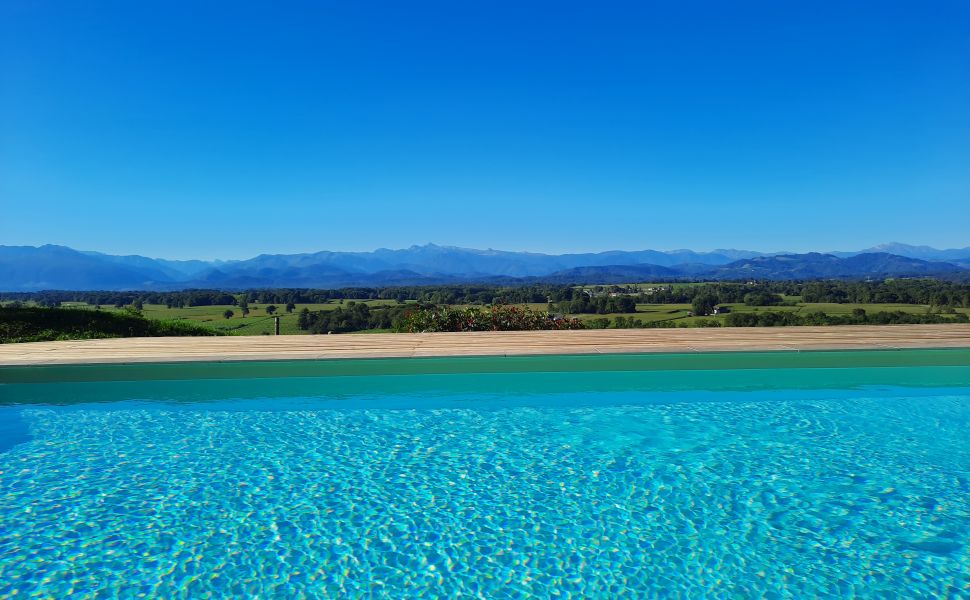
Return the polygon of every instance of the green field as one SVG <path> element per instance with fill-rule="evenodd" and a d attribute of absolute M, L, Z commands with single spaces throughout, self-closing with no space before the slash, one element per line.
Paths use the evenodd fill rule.
<path fill-rule="evenodd" d="M 266 304 L 249 304 L 249 315 L 243 316 L 239 306 L 221 305 L 175 308 L 169 308 L 164 305 L 145 304 L 142 313 L 149 318 L 167 320 L 184 320 L 233 335 L 272 335 L 274 331 L 274 316 L 280 316 L 280 334 L 306 334 L 298 326 L 298 313 L 305 307 L 311 311 L 332 310 L 347 306 L 351 302 L 363 303 L 371 307 L 390 306 L 398 304 L 395 300 L 334 300 L 323 304 L 298 304 L 293 313 L 285 313 L 285 305 L 277 305 L 277 314 L 272 316 L 266 314 Z M 801 303 L 791 306 L 754 307 L 739 303 L 722 305 L 729 307 L 732 312 L 792 312 L 803 313 L 821 311 L 830 315 L 849 315 L 855 309 L 862 308 L 868 313 L 887 311 L 902 311 L 908 313 L 926 313 L 930 307 L 926 305 L 896 304 L 871 304 Z M 618 317 L 638 319 L 645 323 L 669 321 L 679 326 L 693 326 L 702 321 L 716 320 L 723 323 L 725 316 L 690 317 L 691 306 L 687 304 L 649 304 L 639 303 L 636 313 L 612 314 L 603 315 L 595 314 L 570 315 L 585 321 L 607 318 L 612 324 Z M 95 310 L 94 306 L 80 302 L 63 302 L 62 306 Z M 544 303 L 518 304 L 536 311 L 545 311 L 548 305 Z M 100 310 L 111 312 L 125 310 L 103 305 Z M 227 309 L 234 311 L 234 317 L 225 320 L 223 314 Z M 784 298 L 789 302 L 797 302 L 801 298 L 794 296 Z M 970 309 L 959 308 L 955 311 L 970 315 Z"/>
<path fill-rule="evenodd" d="M 729 307 L 732 312 L 786 312 L 807 313 L 820 311 L 830 315 L 850 315 L 853 310 L 861 308 L 870 313 L 900 311 L 907 313 L 925 313 L 931 308 L 927 305 L 896 304 L 822 303 L 800 303 L 795 306 L 778 306 L 766 307 L 748 306 L 742 303 L 730 303 L 721 305 Z M 691 304 L 637 304 L 637 313 L 611 314 L 603 315 L 593 314 L 573 315 L 583 320 L 589 320 L 607 318 L 612 322 L 618 317 L 641 319 L 644 323 L 670 320 L 679 325 L 691 326 L 701 321 L 717 320 L 723 323 L 725 317 L 721 315 L 704 317 L 689 317 Z M 956 311 L 970 315 L 970 309 L 957 307 Z M 794 301 L 797 297 L 787 297 L 785 301 Z"/>
<path fill-rule="evenodd" d="M 298 313 L 305 307 L 311 311 L 334 310 L 345 306 L 351 302 L 366 304 L 371 307 L 397 305 L 396 300 L 347 300 L 343 301 L 335 300 L 324 304 L 298 304 L 292 313 L 285 313 L 285 304 L 277 305 L 277 312 L 273 316 L 266 314 L 266 304 L 249 304 L 250 315 L 243 316 L 241 307 L 230 305 L 220 305 L 173 308 L 157 304 L 145 304 L 141 313 L 147 318 L 169 320 L 174 319 L 185 320 L 235 335 L 273 335 L 275 326 L 274 317 L 280 316 L 280 334 L 303 334 L 308 333 L 298 328 Z M 94 306 L 81 302 L 63 302 L 62 307 L 85 308 L 95 310 Z M 100 310 L 109 311 L 122 311 L 112 306 L 102 305 Z M 227 319 L 222 316 L 226 310 L 232 310 L 234 314 L 233 318 Z"/>
<path fill-rule="evenodd" d="M 639 319 L 644 322 L 649 322 L 671 320 L 678 320 L 686 318 L 691 309 L 690 305 L 686 304 L 637 304 L 637 313 L 617 313 L 604 315 L 596 314 L 591 314 L 571 315 L 585 321 L 594 319 L 609 318 L 612 322 L 617 317 L 622 317 Z"/>

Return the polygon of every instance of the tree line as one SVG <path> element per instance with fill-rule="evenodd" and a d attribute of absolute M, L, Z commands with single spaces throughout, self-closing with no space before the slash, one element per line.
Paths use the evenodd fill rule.
<path fill-rule="evenodd" d="M 180 308 L 196 306 L 259 304 L 289 305 L 326 303 L 332 300 L 394 300 L 402 303 L 410 301 L 431 304 L 504 304 L 553 302 L 572 298 L 573 290 L 569 286 L 550 285 L 528 286 L 415 286 L 376 288 L 309 289 L 287 288 L 246 290 L 239 292 L 199 289 L 165 292 L 125 291 L 75 291 L 55 290 L 31 292 L 0 292 L 0 301 L 31 301 L 43 306 L 56 306 L 64 302 L 83 302 L 94 305 L 111 306 L 128 306 L 140 301 L 144 304 L 157 304 Z"/>
<path fill-rule="evenodd" d="M 957 313 L 950 315 L 943 315 L 936 313 L 909 313 L 901 311 L 881 311 L 870 313 L 858 307 L 848 315 L 832 315 L 819 311 L 802 314 L 791 312 L 730 313 L 725 316 L 725 326 L 740 327 L 759 327 L 813 325 L 876 325 L 966 323 L 970 321 L 966 313 Z"/>
<path fill-rule="evenodd" d="M 412 305 L 403 305 L 379 307 L 371 307 L 366 304 L 350 301 L 346 306 L 331 310 L 312 311 L 304 307 L 298 314 L 298 325 L 300 329 L 316 334 L 341 333 L 378 329 L 392 329 L 397 328 L 399 322 L 407 310 L 411 309 Z"/>
<path fill-rule="evenodd" d="M 0 292 L 0 301 L 32 301 L 42 306 L 57 306 L 64 302 L 85 302 L 92 305 L 119 306 L 142 304 L 157 304 L 180 308 L 194 306 L 271 304 L 283 307 L 300 304 L 326 303 L 332 300 L 390 300 L 440 305 L 466 304 L 473 305 L 551 303 L 554 311 L 575 314 L 602 314 L 628 312 L 631 304 L 692 304 L 698 296 L 712 300 L 714 304 L 745 303 L 762 306 L 782 303 L 782 296 L 801 296 L 803 303 L 888 303 L 925 304 L 937 307 L 970 308 L 970 283 L 929 279 L 893 279 L 882 281 L 786 281 L 720 282 L 688 285 L 675 283 L 658 284 L 647 290 L 631 285 L 574 286 L 545 284 L 514 286 L 483 285 L 411 286 L 374 288 L 308 289 L 285 288 L 248 290 L 234 293 L 223 290 L 187 290 L 167 292 L 59 291 L 17 292 Z"/>
<path fill-rule="evenodd" d="M 569 301 L 549 302 L 549 312 L 563 314 L 597 314 L 630 313 L 636 312 L 637 298 L 631 295 L 591 297 L 585 294 L 581 294 Z"/>

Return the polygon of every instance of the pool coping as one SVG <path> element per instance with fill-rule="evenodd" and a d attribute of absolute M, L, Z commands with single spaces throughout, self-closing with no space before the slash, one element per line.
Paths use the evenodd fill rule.
<path fill-rule="evenodd" d="M 833 326 L 756 328 L 703 328 L 553 331 L 389 334 L 126 338 L 0 344 L 0 366 L 11 367 L 66 365 L 112 365 L 158 363 L 305 361 L 382 358 L 489 357 L 679 353 L 688 354 L 732 352 L 776 352 L 783 353 L 832 350 L 970 349 L 970 324 L 944 324 L 938 325 Z"/>
<path fill-rule="evenodd" d="M 956 368 L 952 374 L 965 386 L 970 386 L 970 347 L 890 350 L 822 350 L 802 352 L 625 353 L 500 356 L 452 356 L 409 358 L 365 358 L 330 360 L 302 360 L 65 364 L 18 366 L 0 366 L 0 401 L 5 384 L 24 384 L 82 382 L 161 381 L 213 380 L 226 379 L 242 380 L 294 378 L 351 377 L 371 379 L 378 376 L 483 374 L 607 372 L 762 372 L 780 369 L 825 369 L 828 374 L 819 376 L 824 380 L 832 378 L 832 370 L 908 369 L 913 367 Z M 920 377 L 910 374 L 903 378 L 912 383 Z"/>

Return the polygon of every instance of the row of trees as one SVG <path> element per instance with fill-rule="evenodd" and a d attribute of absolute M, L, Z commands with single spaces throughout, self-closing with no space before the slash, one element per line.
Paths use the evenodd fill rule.
<path fill-rule="evenodd" d="M 57 306 L 63 302 L 85 302 L 95 305 L 129 306 L 137 304 L 161 304 L 171 307 L 233 305 L 245 310 L 251 304 L 290 306 L 339 300 L 370 300 L 379 299 L 440 305 L 465 304 L 571 303 L 569 313 L 586 313 L 633 312 L 617 306 L 606 308 L 611 298 L 628 299 L 633 303 L 668 304 L 691 304 L 698 296 L 715 298 L 715 304 L 740 303 L 763 306 L 781 303 L 781 295 L 800 296 L 804 302 L 925 304 L 941 307 L 970 307 L 970 284 L 932 279 L 896 279 L 877 282 L 850 281 L 772 282 L 723 282 L 699 284 L 665 284 L 656 286 L 648 292 L 633 286 L 588 286 L 582 289 L 573 286 L 544 284 L 516 286 L 478 285 L 448 286 L 415 286 L 376 288 L 345 288 L 333 290 L 296 289 L 289 288 L 252 290 L 235 293 L 218 290 L 187 290 L 172 292 L 55 291 L 0 293 L 0 301 L 32 301 L 44 306 Z"/>
<path fill-rule="evenodd" d="M 883 311 L 868 313 L 863 309 L 856 309 L 849 315 L 830 315 L 820 311 L 802 314 L 791 312 L 766 312 L 732 313 L 727 315 L 724 322 L 725 326 L 750 327 L 789 326 L 806 325 L 865 325 L 918 324 L 965 323 L 970 322 L 970 318 L 964 313 L 956 313 L 952 315 L 943 315 L 935 313 L 909 313 L 901 311 Z"/>
<path fill-rule="evenodd" d="M 180 308 L 192 306 L 232 305 L 243 307 L 249 304 L 293 305 L 326 303 L 332 300 L 395 300 L 401 303 L 409 301 L 432 304 L 542 303 L 571 299 L 574 291 L 572 287 L 553 285 L 525 286 L 424 286 L 373 288 L 347 288 L 328 290 L 286 288 L 251 290 L 234 293 L 221 290 L 189 290 L 170 292 L 54 291 L 24 292 L 0 292 L 0 301 L 32 301 L 43 306 L 56 306 L 63 302 L 85 302 L 93 305 L 126 306 L 139 301 L 145 304 L 158 304 Z"/>
<path fill-rule="evenodd" d="M 737 302 L 737 293 L 732 293 L 727 300 L 715 290 L 698 287 L 691 301 L 692 312 L 696 316 L 707 316 L 715 313 L 715 309 L 722 303 Z M 747 306 L 772 306 L 779 305 L 784 303 L 782 296 L 777 294 L 764 291 L 764 289 L 745 293 L 740 300 Z M 720 307 L 719 312 L 728 313 L 727 307 Z"/>
<path fill-rule="evenodd" d="M 305 308 L 300 311 L 298 317 L 298 325 L 300 329 L 318 334 L 335 333 L 343 333 L 375 329 L 391 329 L 395 328 L 409 307 L 403 305 L 372 308 L 366 304 L 350 301 L 343 307 L 332 310 L 311 311 Z"/>
<path fill-rule="evenodd" d="M 715 296 L 718 303 L 745 303 L 750 305 L 765 306 L 782 303 L 782 296 L 801 296 L 802 302 L 815 303 L 846 303 L 879 304 L 886 303 L 919 304 L 970 308 L 970 284 L 932 279 L 893 279 L 879 282 L 855 281 L 822 281 L 800 282 L 785 281 L 779 282 L 768 281 L 741 283 L 711 283 L 699 285 L 667 284 L 658 287 L 649 294 L 643 294 L 637 298 L 637 303 L 692 303 L 697 296 Z"/>
<path fill-rule="evenodd" d="M 851 315 L 829 315 L 819 311 L 802 314 L 793 312 L 769 311 L 750 313 L 728 313 L 723 321 L 716 319 L 701 319 L 690 322 L 679 320 L 669 320 L 645 322 L 638 318 L 628 317 L 618 317 L 611 321 L 609 318 L 599 318 L 586 321 L 586 327 L 594 329 L 617 328 L 670 328 L 693 327 L 761 327 L 804 326 L 875 325 L 963 323 L 970 322 L 970 317 L 963 313 L 944 315 L 936 313 L 908 313 L 900 311 L 880 311 L 868 314 L 864 309 L 855 309 Z"/>
<path fill-rule="evenodd" d="M 554 302 L 549 303 L 549 312 L 564 314 L 597 314 L 630 313 L 636 312 L 637 299 L 632 296 L 609 296 L 591 297 L 585 294 L 581 294 L 568 301 Z"/>
<path fill-rule="evenodd" d="M 800 294 L 804 302 L 859 303 L 863 304 L 884 303 L 922 304 L 941 307 L 946 306 L 970 308 L 970 284 L 926 279 L 896 279 L 882 282 L 807 282 L 800 285 Z"/>

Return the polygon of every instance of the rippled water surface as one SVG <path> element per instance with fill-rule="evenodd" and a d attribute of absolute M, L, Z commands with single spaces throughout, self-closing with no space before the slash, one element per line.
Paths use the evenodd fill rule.
<path fill-rule="evenodd" d="M 383 392 L 380 378 L 322 378 L 300 382 L 262 379 L 255 394 L 248 382 L 115 382 L 49 385 L 43 400 L 16 401 L 28 386 L 6 386 L 0 436 L 0 597 L 132 597 L 167 598 L 244 597 L 607 597 L 970 597 L 970 388 L 875 386 L 847 389 L 690 390 L 668 391 L 637 383 L 638 374 L 509 374 L 412 376 L 410 385 Z M 606 385 L 626 376 L 624 386 Z"/>

